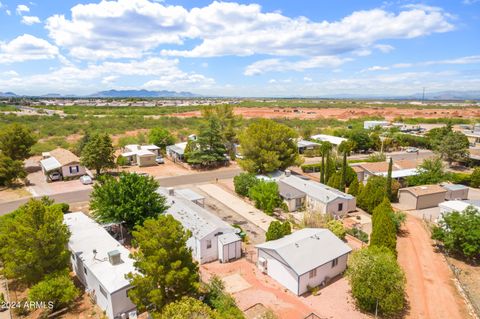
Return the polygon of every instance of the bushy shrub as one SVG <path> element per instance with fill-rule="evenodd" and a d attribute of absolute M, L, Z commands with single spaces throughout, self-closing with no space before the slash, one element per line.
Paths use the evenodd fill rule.
<path fill-rule="evenodd" d="M 282 202 L 282 200 L 279 194 L 278 186 L 276 182 L 269 182 L 261 181 L 249 189 L 249 196 L 255 203 L 255 207 L 264 211 L 267 214 L 272 216 L 274 209 L 280 206 Z"/>
<path fill-rule="evenodd" d="M 352 229 L 346 229 L 346 233 L 360 240 L 365 243 L 368 243 L 369 241 L 369 237 L 367 233 L 360 229 L 354 228 L 350 228 Z"/>
<path fill-rule="evenodd" d="M 62 274 L 55 274 L 48 276 L 42 281 L 31 287 L 28 296 L 29 301 L 34 302 L 43 302 L 48 305 L 50 302 L 52 305 L 52 310 L 57 310 L 70 305 L 79 295 L 79 292 L 66 272 Z"/>
<path fill-rule="evenodd" d="M 345 227 L 344 227 L 342 222 L 339 220 L 332 220 L 327 223 L 327 228 L 339 238 L 343 240 L 345 239 L 346 233 Z"/>
<path fill-rule="evenodd" d="M 235 192 L 240 195 L 243 196 L 248 196 L 248 193 L 251 187 L 255 186 L 259 181 L 256 177 L 255 174 L 245 172 L 235 176 L 233 182 L 234 182 Z"/>

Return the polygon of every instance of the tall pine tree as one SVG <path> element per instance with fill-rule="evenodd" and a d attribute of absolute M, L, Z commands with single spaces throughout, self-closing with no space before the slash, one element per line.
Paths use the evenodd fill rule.
<path fill-rule="evenodd" d="M 370 245 L 373 246 L 385 247 L 392 251 L 396 255 L 396 230 L 395 225 L 391 217 L 392 212 L 392 208 L 389 201 L 387 197 L 385 197 L 381 204 L 376 207 L 373 212 L 372 221 L 372 232 L 370 240 Z"/>

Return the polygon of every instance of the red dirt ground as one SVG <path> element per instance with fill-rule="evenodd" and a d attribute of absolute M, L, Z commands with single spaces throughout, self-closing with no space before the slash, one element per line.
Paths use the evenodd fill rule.
<path fill-rule="evenodd" d="M 471 318 L 468 312 L 466 304 L 455 287 L 452 274 L 442 255 L 434 251 L 430 237 L 421 220 L 407 214 L 407 219 L 404 229 L 407 234 L 403 237 L 399 237 L 397 242 L 398 260 L 406 275 L 407 283 L 406 289 L 410 308 L 405 318 L 425 319 L 429 318 L 456 319 Z"/>
<path fill-rule="evenodd" d="M 260 117 L 267 118 L 289 118 L 308 119 L 335 118 L 341 120 L 347 120 L 351 118 L 356 118 L 368 116 L 377 116 L 382 117 L 388 120 L 392 120 L 398 117 L 410 118 L 417 117 L 432 118 L 447 117 L 462 117 L 469 118 L 480 117 L 480 109 L 475 108 L 453 109 L 429 109 L 407 108 L 401 108 L 389 107 L 385 108 L 379 107 L 351 109 L 343 108 L 270 108 L 241 108 L 239 107 L 234 109 L 237 115 L 241 115 L 245 118 L 256 118 Z M 182 117 L 200 117 L 200 111 L 192 111 L 176 114 L 170 114 L 167 116 Z"/>

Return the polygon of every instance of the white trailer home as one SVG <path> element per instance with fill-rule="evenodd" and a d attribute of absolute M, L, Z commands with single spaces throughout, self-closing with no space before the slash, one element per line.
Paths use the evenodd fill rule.
<path fill-rule="evenodd" d="M 262 244 L 256 245 L 258 252 L 257 266 L 263 273 L 267 274 L 298 296 L 307 292 L 309 287 L 314 287 L 327 284 L 333 278 L 343 273 L 347 265 L 348 254 L 351 252 L 351 248 L 327 229 L 315 228 L 306 228 L 295 232 L 280 239 L 266 242 Z"/>
<path fill-rule="evenodd" d="M 131 286 L 125 275 L 131 272 L 135 272 L 133 261 L 129 256 L 129 251 L 112 237 L 107 231 L 93 220 L 81 212 L 64 214 L 64 222 L 69 228 L 71 235 L 68 245 L 71 255 L 71 262 L 73 270 L 80 281 L 84 286 L 86 291 L 100 308 L 104 311 L 106 315 L 109 319 L 126 318 L 137 318 L 136 307 L 126 295 Z"/>
<path fill-rule="evenodd" d="M 169 207 L 166 213 L 171 215 L 182 224 L 184 228 L 190 231 L 192 235 L 187 242 L 187 246 L 192 249 L 192 255 L 195 260 L 202 264 L 218 260 L 222 262 L 227 262 L 241 257 L 241 239 L 237 234 L 240 230 L 233 227 L 205 209 L 182 195 L 187 193 L 191 195 L 192 191 L 185 192 L 185 190 L 177 191 L 171 188 L 159 188 L 158 192 L 167 198 L 167 203 Z"/>

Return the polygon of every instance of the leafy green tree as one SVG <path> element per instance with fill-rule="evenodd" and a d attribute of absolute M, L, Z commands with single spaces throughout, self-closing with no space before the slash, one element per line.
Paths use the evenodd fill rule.
<path fill-rule="evenodd" d="M 90 141 L 91 137 L 91 136 L 88 130 L 86 131 L 85 131 L 83 136 L 82 137 L 77 143 L 75 149 L 75 154 L 79 156 L 81 156 L 83 150 L 86 144 Z"/>
<path fill-rule="evenodd" d="M 249 189 L 249 196 L 255 203 L 255 207 L 264 211 L 267 215 L 272 215 L 275 208 L 279 207 L 283 201 L 279 195 L 278 184 L 274 182 L 261 181 Z"/>
<path fill-rule="evenodd" d="M 36 139 L 30 129 L 20 124 L 14 123 L 4 127 L 0 132 L 0 151 L 6 156 L 14 160 L 23 160 L 29 157 L 31 148 L 36 142 Z"/>
<path fill-rule="evenodd" d="M 269 241 L 279 239 L 287 235 L 291 234 L 291 226 L 290 224 L 287 220 L 283 223 L 279 221 L 272 221 L 270 224 L 268 229 L 266 233 L 266 241 Z"/>
<path fill-rule="evenodd" d="M 224 290 L 224 285 L 221 279 L 215 275 L 210 279 L 210 281 L 207 285 L 207 292 L 205 302 L 218 313 L 218 319 L 245 319 L 245 318 L 242 312 L 237 306 L 234 299 Z"/>
<path fill-rule="evenodd" d="M 244 172 L 234 177 L 234 180 L 233 180 L 236 193 L 242 196 L 248 196 L 249 191 L 251 187 L 255 186 L 259 181 L 256 177 L 255 174 L 249 173 Z"/>
<path fill-rule="evenodd" d="M 61 309 L 61 308 L 70 306 L 75 299 L 80 295 L 80 291 L 76 288 L 66 270 L 64 273 L 53 274 L 49 275 L 44 279 L 30 288 L 28 295 L 29 302 L 43 302 L 48 305 L 50 302 L 52 305 L 52 310 L 55 311 Z"/>
<path fill-rule="evenodd" d="M 324 183 L 328 182 L 328 177 L 326 181 L 325 176 L 329 174 L 327 173 L 326 172 L 326 167 L 325 158 L 329 155 L 333 148 L 333 146 L 330 142 L 326 141 L 323 142 L 322 141 L 320 145 L 321 161 L 320 179 L 320 183 L 326 184 Z"/>
<path fill-rule="evenodd" d="M 148 137 L 149 143 L 153 144 L 159 147 L 163 150 L 165 150 L 166 146 L 171 145 L 175 143 L 175 139 L 173 136 L 167 129 L 158 127 L 154 128 L 149 132 Z"/>
<path fill-rule="evenodd" d="M 114 148 L 112 144 L 112 141 L 108 134 L 97 134 L 92 136 L 90 140 L 84 147 L 82 151 L 81 158 L 81 163 L 86 167 L 95 169 L 97 175 L 100 175 L 102 170 L 115 167 L 115 163 Z"/>
<path fill-rule="evenodd" d="M 478 260 L 480 257 L 480 211 L 472 206 L 468 206 L 463 212 L 456 211 L 443 214 L 439 222 L 439 225 L 434 227 L 432 237 L 433 239 L 441 241 L 444 245 L 447 251 L 467 258 L 471 260 Z"/>
<path fill-rule="evenodd" d="M 70 235 L 67 226 L 63 224 L 63 214 L 59 206 L 45 204 L 42 200 L 32 199 L 9 216 L 2 218 L 0 228 L 0 259 L 3 264 L 3 273 L 8 278 L 13 278 L 27 284 L 33 284 L 42 280 L 46 275 L 61 271 L 68 267 L 70 254 L 67 249 L 67 245 Z"/>
<path fill-rule="evenodd" d="M 346 230 L 344 226 L 343 225 L 342 221 L 338 220 L 334 220 L 332 219 L 326 224 L 327 228 L 339 238 L 343 240 L 345 239 L 346 234 Z"/>
<path fill-rule="evenodd" d="M 203 167 L 210 167 L 218 165 L 226 160 L 225 156 L 226 150 L 221 133 L 221 128 L 218 119 L 214 117 L 210 117 L 208 120 L 207 125 L 202 126 L 200 133 L 194 143 L 191 151 L 186 156 L 188 164 L 199 165 Z"/>
<path fill-rule="evenodd" d="M 370 245 L 373 246 L 385 247 L 389 249 L 396 254 L 396 230 L 395 225 L 392 219 L 392 209 L 387 197 L 385 197 L 384 201 L 373 210 L 372 223 L 372 231 L 370 241 Z"/>
<path fill-rule="evenodd" d="M 190 297 L 183 297 L 182 299 L 173 302 L 169 304 L 164 307 L 162 312 L 158 319 L 213 319 L 217 318 L 220 319 L 216 314 L 209 306 L 197 299 Z"/>
<path fill-rule="evenodd" d="M 0 186 L 12 186 L 18 178 L 25 178 L 27 174 L 26 174 L 22 160 L 15 160 L 1 153 L 0 154 Z"/>
<path fill-rule="evenodd" d="M 430 148 L 433 150 L 437 151 L 443 142 L 447 135 L 453 132 L 453 128 L 451 123 L 447 123 L 447 125 L 443 127 L 431 129 L 425 134 L 426 138 L 430 143 Z"/>
<path fill-rule="evenodd" d="M 252 173 L 268 173 L 278 169 L 283 170 L 295 164 L 299 164 L 300 160 L 296 143 L 297 134 L 294 130 L 286 126 L 267 119 L 259 119 L 250 124 L 239 136 L 242 151 L 243 159 L 239 161 L 240 166 L 245 170 Z"/>
<path fill-rule="evenodd" d="M 417 174 L 412 176 L 407 177 L 407 182 L 409 186 L 423 185 L 440 183 L 448 179 L 448 175 L 445 171 L 444 166 L 442 160 L 438 157 L 433 158 L 429 158 L 425 159 L 422 163 L 417 169 Z"/>
<path fill-rule="evenodd" d="M 199 283 L 198 265 L 192 259 L 191 249 L 187 248 L 186 243 L 191 234 L 183 229 L 182 225 L 170 215 L 161 215 L 156 219 L 148 219 L 133 232 L 134 244 L 139 249 L 132 254 L 137 272 L 126 275 L 133 288 L 129 290 L 128 295 L 139 311 L 147 310 L 155 316 L 160 316 L 165 306 L 180 299 L 185 296 L 194 296 L 198 293 Z"/>
<path fill-rule="evenodd" d="M 390 252 L 387 248 L 374 246 L 359 250 L 353 253 L 349 261 L 349 267 L 347 271 L 347 275 L 350 283 L 352 294 L 359 308 L 372 313 L 377 309 L 380 314 L 386 317 L 400 313 L 404 309 L 405 291 L 405 286 L 406 282 L 404 274 L 397 262 L 395 255 Z"/>
<path fill-rule="evenodd" d="M 468 160 L 469 156 L 469 151 L 468 153 L 469 146 L 469 142 L 467 137 L 463 133 L 459 132 L 450 132 L 444 137 L 443 142 L 438 145 L 437 150 L 441 157 L 443 159 L 447 161 L 450 166 L 454 161 L 464 161 Z"/>
<path fill-rule="evenodd" d="M 372 140 L 366 130 L 361 129 L 359 130 L 353 130 L 350 134 L 349 140 L 353 142 L 353 150 L 354 152 L 367 151 L 374 147 Z"/>
<path fill-rule="evenodd" d="M 142 176 L 135 173 L 122 173 L 118 180 L 110 176 L 103 176 L 99 179 L 100 183 L 95 184 L 91 195 L 90 206 L 93 215 L 98 222 L 124 222 L 129 229 L 133 229 L 137 225 L 142 225 L 147 218 L 154 218 L 163 213 L 167 208 L 165 197 L 162 196 L 156 192 L 159 186 L 158 182 L 149 176 Z"/>
<path fill-rule="evenodd" d="M 357 196 L 359 191 L 359 183 L 358 178 L 355 178 L 350 184 L 350 185 L 348 189 L 348 194 L 352 195 L 353 196 Z"/>
<path fill-rule="evenodd" d="M 361 186 L 361 192 L 360 189 L 357 198 L 357 205 L 364 210 L 371 214 L 372 214 L 374 209 L 383 201 L 386 195 L 386 178 L 381 176 L 372 176 L 369 177 L 365 186 Z"/>
<path fill-rule="evenodd" d="M 480 167 L 475 167 L 470 177 L 470 186 L 473 187 L 477 188 L 480 187 Z"/>

